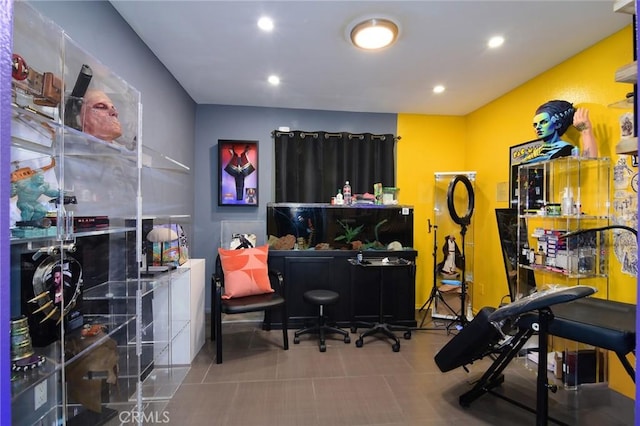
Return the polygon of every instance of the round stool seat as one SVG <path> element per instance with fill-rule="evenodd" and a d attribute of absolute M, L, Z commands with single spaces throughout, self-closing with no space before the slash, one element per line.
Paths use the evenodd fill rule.
<path fill-rule="evenodd" d="M 303 298 L 306 302 L 317 305 L 328 305 L 333 304 L 337 302 L 339 298 L 339 293 L 329 290 L 317 289 L 307 291 L 303 294 Z"/>

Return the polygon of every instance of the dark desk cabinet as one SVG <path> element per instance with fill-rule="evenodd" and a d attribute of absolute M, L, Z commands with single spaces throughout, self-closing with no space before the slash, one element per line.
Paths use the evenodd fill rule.
<path fill-rule="evenodd" d="M 317 315 L 317 308 L 304 302 L 302 293 L 314 289 L 326 289 L 336 291 L 341 295 L 338 303 L 327 307 L 325 313 L 331 321 L 335 321 L 341 326 L 349 326 L 353 320 L 376 322 L 378 317 L 379 303 L 379 285 L 380 279 L 378 267 L 370 269 L 354 267 L 347 260 L 356 256 L 356 251 L 336 250 L 269 250 L 269 265 L 283 273 L 286 284 L 287 309 L 291 328 L 301 327 L 306 320 L 316 319 Z M 406 268 L 389 268 L 384 271 L 385 287 L 383 291 L 384 299 L 383 305 L 385 317 L 390 322 L 415 327 L 415 267 Z M 364 251 L 365 258 L 372 257 L 380 258 L 389 257 L 403 258 L 415 262 L 417 251 L 411 250 L 402 251 Z"/>

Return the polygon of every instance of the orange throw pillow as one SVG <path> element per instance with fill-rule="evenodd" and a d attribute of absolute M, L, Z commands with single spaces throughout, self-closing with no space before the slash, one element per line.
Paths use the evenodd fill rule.
<path fill-rule="evenodd" d="M 268 245 L 258 247 L 254 248 L 231 250 L 219 248 L 218 250 L 224 275 L 224 290 L 223 299 L 230 299 L 234 297 L 241 297 L 274 292 L 271 286 L 268 275 L 267 259 L 268 255 Z"/>

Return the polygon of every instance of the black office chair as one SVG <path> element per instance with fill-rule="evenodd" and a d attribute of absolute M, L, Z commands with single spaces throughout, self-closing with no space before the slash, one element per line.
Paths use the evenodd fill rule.
<path fill-rule="evenodd" d="M 301 329 L 295 332 L 294 337 L 294 345 L 300 342 L 299 336 L 306 334 L 315 333 L 319 334 L 319 348 L 320 352 L 325 352 L 326 348 L 325 337 L 327 333 L 332 334 L 339 334 L 343 336 L 343 340 L 346 344 L 350 343 L 350 338 L 348 332 L 339 328 L 326 325 L 326 318 L 324 315 L 324 306 L 334 304 L 339 300 L 339 293 L 333 291 L 320 289 L 306 291 L 303 295 L 304 302 L 319 306 L 319 312 L 317 324 L 313 326 Z"/>
<path fill-rule="evenodd" d="M 237 314 L 264 311 L 263 330 L 271 330 L 271 316 L 272 310 L 280 310 L 282 317 L 283 344 L 284 350 L 288 350 L 289 346 L 288 341 L 286 304 L 283 296 L 285 288 L 283 276 L 278 270 L 269 269 L 269 277 L 272 287 L 275 291 L 271 293 L 226 299 L 221 298 L 224 293 L 224 274 L 219 256 L 217 256 L 215 270 L 211 279 L 212 286 L 211 299 L 212 313 L 211 340 L 216 340 L 216 364 L 222 364 L 222 314 Z"/>

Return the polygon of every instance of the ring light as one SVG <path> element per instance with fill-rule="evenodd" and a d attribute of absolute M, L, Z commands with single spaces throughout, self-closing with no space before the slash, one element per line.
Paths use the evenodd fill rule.
<path fill-rule="evenodd" d="M 464 227 L 469 225 L 470 223 L 474 208 L 475 198 L 473 187 L 469 179 L 463 175 L 456 175 L 449 185 L 447 193 L 447 203 L 449 212 L 452 219 L 455 223 Z M 455 187 L 458 182 L 462 182 L 467 190 L 468 198 L 468 203 L 467 210 L 464 216 L 462 218 L 457 214 L 454 202 L 454 195 Z"/>

